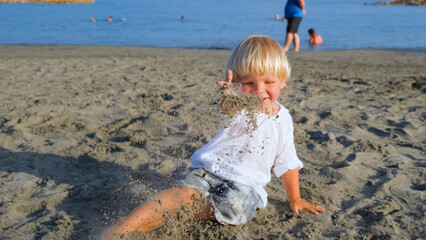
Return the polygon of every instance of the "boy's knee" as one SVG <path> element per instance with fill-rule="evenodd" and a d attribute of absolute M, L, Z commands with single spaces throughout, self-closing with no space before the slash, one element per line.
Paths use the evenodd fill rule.
<path fill-rule="evenodd" d="M 196 190 L 192 188 L 187 188 L 177 187 L 173 187 L 175 188 L 171 188 L 168 192 L 168 197 L 173 200 L 178 201 L 180 201 L 184 203 L 191 204 L 198 198 L 200 197 L 200 193 Z"/>

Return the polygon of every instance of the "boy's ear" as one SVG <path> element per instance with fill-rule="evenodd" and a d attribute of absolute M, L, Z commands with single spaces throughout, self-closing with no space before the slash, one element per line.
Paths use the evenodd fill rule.
<path fill-rule="evenodd" d="M 280 84 L 280 90 L 284 89 L 285 88 L 289 88 L 286 84 L 286 82 L 285 81 L 281 81 Z"/>

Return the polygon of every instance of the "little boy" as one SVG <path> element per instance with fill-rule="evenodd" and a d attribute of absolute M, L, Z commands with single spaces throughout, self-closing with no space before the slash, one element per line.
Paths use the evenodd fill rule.
<path fill-rule="evenodd" d="M 293 212 L 298 213 L 300 209 L 316 214 L 326 212 L 323 207 L 306 202 L 300 197 L 299 182 L 299 169 L 304 166 L 297 156 L 293 140 L 293 128 L 292 119 L 288 110 L 276 101 L 290 76 L 290 67 L 282 47 L 277 42 L 266 36 L 252 36 L 243 40 L 231 54 L 227 63 L 227 74 L 226 81 L 219 81 L 218 85 L 226 89 L 232 83 L 241 84 L 242 94 L 252 94 L 258 96 L 262 102 L 260 111 L 256 116 L 256 124 L 257 128 L 247 133 L 248 115 L 243 109 L 226 121 L 226 126 L 220 125 L 217 133 L 209 142 L 194 153 L 191 157 L 192 164 L 186 179 L 182 180 L 177 186 L 164 191 L 140 207 L 109 232 L 118 235 L 129 233 L 136 231 L 149 232 L 162 226 L 166 221 L 168 215 L 175 213 L 182 208 L 192 209 L 192 214 L 189 220 L 215 220 L 220 223 L 236 225 L 245 223 L 251 219 L 258 208 L 265 208 L 267 203 L 267 193 L 264 188 L 271 178 L 271 167 L 276 176 L 281 178 Z M 225 93 L 232 94 L 228 89 Z"/>

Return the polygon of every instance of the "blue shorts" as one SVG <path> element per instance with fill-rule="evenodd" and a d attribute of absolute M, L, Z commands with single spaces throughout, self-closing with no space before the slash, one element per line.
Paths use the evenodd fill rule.
<path fill-rule="evenodd" d="M 207 199 L 212 205 L 214 212 L 217 221 L 223 224 L 227 224 L 236 225 L 245 223 L 251 219 L 254 216 L 260 197 L 252 187 L 240 183 L 224 180 L 211 173 L 207 172 L 204 169 L 199 168 L 195 169 L 191 169 L 185 179 L 181 180 L 178 184 L 179 187 L 193 188 L 198 191 L 207 198 Z"/>

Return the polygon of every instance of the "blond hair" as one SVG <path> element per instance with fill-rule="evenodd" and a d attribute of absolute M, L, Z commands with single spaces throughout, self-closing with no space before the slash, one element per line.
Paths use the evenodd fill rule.
<path fill-rule="evenodd" d="M 231 69 L 233 73 L 233 81 L 237 80 L 248 74 L 253 74 L 258 76 L 267 75 L 273 75 L 278 77 L 281 81 L 286 82 L 290 77 L 291 69 L 284 51 L 282 47 L 274 40 L 266 36 L 255 35 L 246 38 L 235 48 L 229 57 L 226 65 L 226 69 Z"/>

